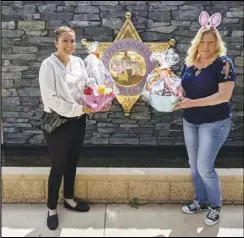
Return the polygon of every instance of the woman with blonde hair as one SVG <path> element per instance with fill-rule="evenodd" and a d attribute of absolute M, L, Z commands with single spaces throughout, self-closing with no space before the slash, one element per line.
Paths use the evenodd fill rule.
<path fill-rule="evenodd" d="M 227 138 L 231 128 L 231 114 L 230 101 L 235 84 L 235 70 L 232 60 L 226 56 L 226 48 L 216 27 L 221 23 L 221 15 L 217 13 L 209 17 L 208 13 L 203 11 L 200 15 L 199 20 L 201 27 L 192 41 L 185 60 L 185 64 L 181 73 L 182 83 L 182 97 L 180 102 L 176 104 L 175 110 L 184 109 L 183 120 L 183 125 L 184 137 L 189 160 L 196 197 L 193 203 L 182 207 L 183 212 L 190 214 L 204 211 L 208 211 L 205 221 L 206 225 L 215 225 L 219 220 L 222 203 L 222 199 L 219 179 L 214 167 L 216 157 L 221 147 Z"/>

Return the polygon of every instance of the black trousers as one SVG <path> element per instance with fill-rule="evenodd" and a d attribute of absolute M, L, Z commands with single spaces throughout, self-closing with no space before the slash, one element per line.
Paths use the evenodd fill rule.
<path fill-rule="evenodd" d="M 72 199 L 74 195 L 74 188 L 76 172 L 77 163 L 80 155 L 80 149 L 84 139 L 86 124 L 86 115 L 84 115 L 78 119 L 71 119 L 65 124 L 60 127 L 55 129 L 52 133 L 43 132 L 46 140 L 50 155 L 51 159 L 51 168 L 48 180 L 48 194 L 47 207 L 53 210 L 57 208 L 60 187 L 61 185 L 63 175 L 64 177 L 64 198 L 68 199 Z"/>

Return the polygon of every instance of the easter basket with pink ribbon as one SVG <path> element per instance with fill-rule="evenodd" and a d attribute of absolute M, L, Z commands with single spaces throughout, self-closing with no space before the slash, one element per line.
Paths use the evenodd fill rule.
<path fill-rule="evenodd" d="M 100 56 L 97 50 L 98 42 L 92 42 L 88 43 L 87 41 L 83 40 L 82 44 L 86 46 L 87 51 L 89 54 L 84 60 L 86 67 L 88 78 L 82 90 L 81 99 L 83 104 L 88 108 L 94 112 L 99 112 L 103 108 L 107 108 L 111 105 L 114 98 L 116 97 L 117 89 L 111 75 L 104 65 L 100 58 Z"/>
<path fill-rule="evenodd" d="M 150 104 L 156 111 L 163 112 L 172 112 L 174 108 L 175 104 L 179 99 L 179 91 L 181 79 L 172 72 L 171 67 L 179 61 L 179 55 L 171 48 L 163 52 L 152 53 L 150 60 L 158 62 L 158 66 L 149 74 L 146 80 L 146 83 L 143 89 L 142 94 L 142 99 Z"/>

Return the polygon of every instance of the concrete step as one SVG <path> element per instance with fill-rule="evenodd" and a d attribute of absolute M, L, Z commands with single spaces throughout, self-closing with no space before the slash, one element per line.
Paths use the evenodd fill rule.
<path fill-rule="evenodd" d="M 142 204 L 149 203 L 183 203 L 190 201 L 194 198 L 194 191 L 191 176 L 190 169 L 182 168 L 78 168 L 77 172 L 75 188 L 75 196 L 83 199 L 91 203 L 128 203 L 130 202 Z M 47 198 L 47 182 L 50 168 L 46 167 L 2 167 L 2 197 L 3 203 L 45 203 Z M 220 176 L 223 201 L 224 204 L 243 204 L 243 169 L 215 169 Z M 62 199 L 62 188 L 60 194 L 60 202 Z"/>

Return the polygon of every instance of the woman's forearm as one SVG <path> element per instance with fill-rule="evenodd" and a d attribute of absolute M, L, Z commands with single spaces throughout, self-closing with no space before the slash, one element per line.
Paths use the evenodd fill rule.
<path fill-rule="evenodd" d="M 192 100 L 192 103 L 193 107 L 200 107 L 207 106 L 211 106 L 219 104 L 226 102 L 230 101 L 229 100 L 229 98 L 225 95 L 222 93 L 218 92 L 214 94 L 213 95 L 202 98 Z"/>

